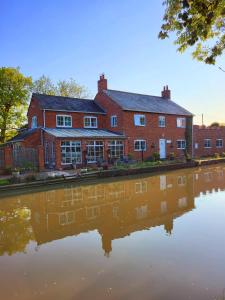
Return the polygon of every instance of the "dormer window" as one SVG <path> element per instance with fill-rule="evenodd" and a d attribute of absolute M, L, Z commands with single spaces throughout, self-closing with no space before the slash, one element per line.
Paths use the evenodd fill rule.
<path fill-rule="evenodd" d="M 37 128 L 37 116 L 33 116 L 32 118 L 31 127 L 32 128 Z"/>
<path fill-rule="evenodd" d="M 97 122 L 97 117 L 87 116 L 85 116 L 84 119 L 84 128 L 96 128 L 98 127 Z"/>
<path fill-rule="evenodd" d="M 57 115 L 56 118 L 56 126 L 59 127 L 72 127 L 72 117 L 68 115 Z"/>

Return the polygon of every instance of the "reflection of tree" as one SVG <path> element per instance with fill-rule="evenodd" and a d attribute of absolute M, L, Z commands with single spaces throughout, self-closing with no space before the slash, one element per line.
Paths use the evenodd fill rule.
<path fill-rule="evenodd" d="M 16 252 L 24 252 L 26 246 L 33 237 L 32 229 L 30 225 L 30 211 L 26 208 L 18 208 L 10 211 L 6 211 L 0 210 L 0 256 L 6 253 L 10 255 Z"/>

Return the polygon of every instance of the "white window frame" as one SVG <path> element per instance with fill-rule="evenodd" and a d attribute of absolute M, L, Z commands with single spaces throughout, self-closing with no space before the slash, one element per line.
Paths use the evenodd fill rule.
<path fill-rule="evenodd" d="M 60 145 L 61 155 L 61 164 L 64 165 L 70 165 L 74 163 L 75 164 L 81 164 L 82 162 L 82 146 L 81 141 L 74 140 L 63 140 Z M 69 154 L 70 161 L 68 162 L 63 162 L 63 150 L 65 151 L 65 154 Z M 80 146 L 80 153 L 76 148 L 78 148 L 79 148 Z M 67 152 L 66 149 L 68 148 L 71 150 Z M 75 148 L 75 149 L 75 151 L 72 151 L 72 148 Z M 62 143 L 68 143 L 68 145 L 64 144 Z M 72 155 L 73 153 L 74 155 L 74 156 Z M 75 143 L 77 144 L 72 144 Z M 63 147 L 64 149 L 62 149 Z M 65 157 L 66 159 L 66 156 Z"/>
<path fill-rule="evenodd" d="M 146 140 L 138 139 L 139 140 L 134 140 L 134 151 L 141 152 L 142 151 L 146 151 L 147 149 L 147 144 Z M 145 147 L 143 150 L 141 147 L 141 143 L 144 142 L 145 143 Z M 139 145 L 139 148 L 137 149 L 136 150 L 135 145 L 138 141 Z"/>
<path fill-rule="evenodd" d="M 186 149 L 186 140 L 180 139 L 176 141 L 177 149 L 183 150 Z M 178 143 L 181 143 L 181 145 L 179 148 Z M 184 146 L 183 144 L 184 142 Z"/>
<path fill-rule="evenodd" d="M 140 126 L 142 127 L 146 126 L 146 116 L 143 114 L 135 114 L 134 117 L 134 125 L 136 126 Z M 141 124 L 141 118 L 144 118 L 144 124 Z"/>
<path fill-rule="evenodd" d="M 178 117 L 177 120 L 177 128 L 186 128 L 186 118 L 184 117 Z"/>
<path fill-rule="evenodd" d="M 223 139 L 216 139 L 216 148 L 223 148 Z M 222 143 L 218 145 L 217 143 L 218 143 L 218 141 L 219 141 Z"/>
<path fill-rule="evenodd" d="M 67 115 L 57 114 L 56 117 L 56 127 L 71 128 L 72 126 L 72 116 L 71 115 Z M 70 118 L 71 122 L 71 125 L 65 125 L 65 119 L 66 117 Z M 58 122 L 58 117 L 62 117 L 63 119 L 63 125 L 59 125 Z"/>
<path fill-rule="evenodd" d="M 96 116 L 84 116 L 84 128 L 98 128 L 98 120 Z M 96 122 L 96 125 L 94 126 L 92 126 L 91 121 L 93 118 Z M 85 125 L 87 119 L 89 119 L 89 123 L 91 123 L 89 125 Z"/>
<path fill-rule="evenodd" d="M 204 148 L 208 149 L 211 148 L 212 148 L 212 144 L 211 139 L 204 139 Z M 206 143 L 209 143 L 210 145 L 211 146 L 206 146 Z"/>
<path fill-rule="evenodd" d="M 166 127 L 166 117 L 162 115 L 161 114 L 158 118 L 158 125 L 161 129 L 162 128 Z"/>
<path fill-rule="evenodd" d="M 92 141 L 88 141 L 86 144 L 87 159 L 87 163 L 95 163 L 99 161 L 100 160 L 104 160 L 104 142 L 101 140 L 94 140 Z M 100 147 L 102 150 L 102 156 L 96 155 L 99 154 L 100 150 L 99 151 Z M 90 155 L 90 151 L 92 154 L 94 155 Z M 91 152 L 90 150 L 91 148 Z"/>
<path fill-rule="evenodd" d="M 32 128 L 37 128 L 37 116 L 36 115 L 32 117 L 31 124 L 31 128 L 34 129 Z M 34 125 L 34 123 L 35 123 L 35 124 Z"/>
<path fill-rule="evenodd" d="M 117 123 L 118 119 L 117 121 L 117 115 L 112 115 L 111 118 L 111 127 L 117 127 L 118 125 L 118 121 Z"/>
<path fill-rule="evenodd" d="M 110 152 L 110 158 L 116 158 L 118 159 L 124 156 L 124 142 L 120 140 L 112 140 L 108 141 L 108 148 Z"/>

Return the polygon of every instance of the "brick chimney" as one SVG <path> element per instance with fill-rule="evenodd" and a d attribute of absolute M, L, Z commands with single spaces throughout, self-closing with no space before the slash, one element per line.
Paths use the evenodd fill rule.
<path fill-rule="evenodd" d="M 101 73 L 100 78 L 98 81 L 98 92 L 102 92 L 100 91 L 105 90 L 107 89 L 107 78 L 106 80 L 104 74 L 102 74 Z"/>
<path fill-rule="evenodd" d="M 163 91 L 161 93 L 162 98 L 169 99 L 171 99 L 171 92 L 168 87 L 168 85 L 167 85 L 163 87 Z"/>

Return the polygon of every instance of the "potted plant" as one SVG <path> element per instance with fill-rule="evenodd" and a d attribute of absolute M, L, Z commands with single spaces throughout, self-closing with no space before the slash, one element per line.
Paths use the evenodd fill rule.
<path fill-rule="evenodd" d="M 175 153 L 174 152 L 170 152 L 169 158 L 170 160 L 174 160 L 175 158 Z"/>

